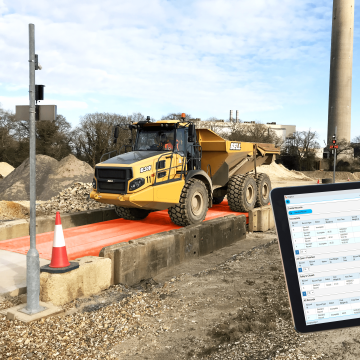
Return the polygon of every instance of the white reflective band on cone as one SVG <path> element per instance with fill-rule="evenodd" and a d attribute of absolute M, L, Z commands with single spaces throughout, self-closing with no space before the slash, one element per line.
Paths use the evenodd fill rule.
<path fill-rule="evenodd" d="M 65 247 L 65 245 L 64 236 L 63 231 L 61 223 L 60 225 L 55 225 L 54 234 L 53 248 L 54 247 Z"/>

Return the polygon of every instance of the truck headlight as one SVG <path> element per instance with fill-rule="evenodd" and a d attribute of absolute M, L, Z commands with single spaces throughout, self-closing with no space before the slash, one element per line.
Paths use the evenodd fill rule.
<path fill-rule="evenodd" d="M 143 185 L 145 184 L 145 179 L 143 178 L 138 178 L 130 182 L 129 190 L 132 191 L 137 189 Z"/>
<path fill-rule="evenodd" d="M 93 179 L 92 184 L 93 188 L 96 189 L 96 181 L 97 180 Z"/>

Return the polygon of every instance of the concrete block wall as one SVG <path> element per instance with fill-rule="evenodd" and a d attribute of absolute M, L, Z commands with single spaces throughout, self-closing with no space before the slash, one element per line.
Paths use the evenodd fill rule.
<path fill-rule="evenodd" d="M 110 220 L 117 219 L 118 217 L 115 213 L 114 209 L 110 208 L 111 209 L 101 209 L 69 214 L 61 214 L 62 225 L 64 229 Z M 29 219 L 23 219 L 6 222 L 0 225 L 0 241 L 21 237 L 29 236 Z M 36 218 L 36 233 L 39 234 L 53 231 L 55 223 L 55 214 L 53 215 L 45 216 Z"/>
<path fill-rule="evenodd" d="M 229 216 L 207 221 L 197 225 L 193 225 L 183 228 L 162 233 L 155 234 L 125 243 L 104 247 L 98 256 L 111 259 L 111 269 L 112 273 L 111 280 L 112 284 L 122 284 L 133 285 L 141 281 L 155 276 L 165 270 L 184 262 L 190 261 L 191 259 L 206 255 L 223 247 L 231 245 L 232 243 L 246 238 L 246 217 L 242 215 L 238 216 L 230 215 Z"/>

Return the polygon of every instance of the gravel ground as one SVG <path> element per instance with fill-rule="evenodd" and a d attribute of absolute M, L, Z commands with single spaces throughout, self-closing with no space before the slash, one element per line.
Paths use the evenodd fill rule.
<path fill-rule="evenodd" d="M 67 359 L 133 358 L 138 359 L 181 359 L 194 358 L 219 359 L 305 359 L 302 347 L 310 337 L 296 334 L 293 329 L 275 240 L 252 250 L 231 256 L 228 260 L 213 267 L 193 274 L 185 273 L 173 277 L 170 281 L 160 282 L 150 279 L 132 288 L 120 285 L 114 286 L 98 295 L 90 298 L 79 299 L 63 308 L 67 311 L 62 315 L 28 324 L 24 324 L 18 321 L 6 321 L 4 316 L 0 316 L 0 345 L 2 349 L 0 359 L 46 359 L 50 358 Z M 3 309 L 18 304 L 22 299 L 8 297 L 0 304 Z M 314 354 L 313 359 L 322 359 L 321 354 Z"/>
<path fill-rule="evenodd" d="M 360 358 L 360 331 L 355 328 L 317 334 L 303 335 L 296 333 L 292 323 L 277 242 L 273 231 L 261 234 L 249 234 L 246 240 L 234 244 L 217 252 L 182 265 L 132 287 L 117 285 L 95 296 L 79 299 L 65 306 L 63 314 L 29 324 L 24 324 L 18 321 L 7 321 L 4 316 L 0 316 L 0 359 L 155 359 L 262 359 L 266 360 L 301 359 L 336 359 L 351 360 Z M 1 309 L 21 303 L 21 296 L 13 298 L 8 297 L 0 301 Z"/>

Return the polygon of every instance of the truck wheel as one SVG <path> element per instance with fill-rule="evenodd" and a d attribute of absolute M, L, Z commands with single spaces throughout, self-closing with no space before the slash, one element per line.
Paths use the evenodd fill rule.
<path fill-rule="evenodd" d="M 253 209 L 255 205 L 257 197 L 257 188 L 255 180 L 251 175 L 235 175 L 230 178 L 228 185 L 227 197 L 230 208 L 232 211 L 243 212 L 247 212 Z"/>
<path fill-rule="evenodd" d="M 201 223 L 205 219 L 207 212 L 209 204 L 208 193 L 207 189 L 204 183 L 197 179 L 190 179 L 184 186 L 181 193 L 180 198 L 180 202 L 174 206 L 170 207 L 168 210 L 169 216 L 173 223 L 180 226 L 184 226 Z"/>
<path fill-rule="evenodd" d="M 256 178 L 257 192 L 256 207 L 264 206 L 269 204 L 270 200 L 271 183 L 270 179 L 268 175 L 263 173 L 259 173 Z"/>
<path fill-rule="evenodd" d="M 134 208 L 126 208 L 115 206 L 115 211 L 117 215 L 121 218 L 128 220 L 141 220 L 146 218 L 151 211 L 149 210 Z"/>
<path fill-rule="evenodd" d="M 222 196 L 218 197 L 213 197 L 213 204 L 219 204 L 224 200 L 225 196 Z"/>

